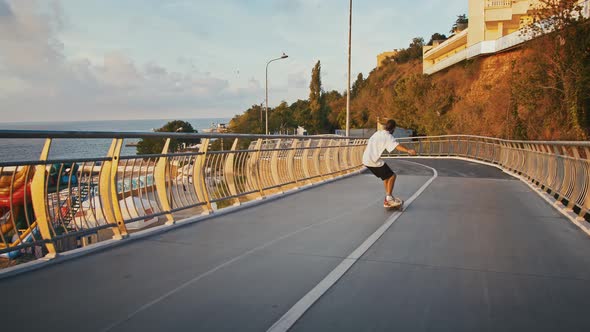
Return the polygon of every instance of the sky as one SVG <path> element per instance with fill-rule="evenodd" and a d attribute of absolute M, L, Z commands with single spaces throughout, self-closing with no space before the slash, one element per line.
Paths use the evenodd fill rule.
<path fill-rule="evenodd" d="M 308 99 L 311 69 L 317 61 L 321 61 L 322 84 L 325 91 L 346 91 L 349 0 L 33 0 L 0 0 L 0 122 L 43 121 L 64 121 L 230 117 L 243 112 L 252 105 L 263 103 L 265 98 L 265 68 L 268 61 L 285 53 L 290 57 L 271 63 L 268 68 L 269 107 L 273 107 L 284 101 L 291 103 L 299 99 Z M 467 12 L 467 0 L 354 0 L 352 30 L 352 80 L 361 72 L 365 77 L 376 67 L 376 56 L 381 52 L 407 47 L 414 37 L 422 37 L 427 41 L 434 32 L 448 33 L 457 15 Z"/>

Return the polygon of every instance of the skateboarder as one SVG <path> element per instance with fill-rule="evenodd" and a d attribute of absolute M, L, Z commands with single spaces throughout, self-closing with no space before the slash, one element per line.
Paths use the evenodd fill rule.
<path fill-rule="evenodd" d="M 399 144 L 393 136 L 393 133 L 396 127 L 396 122 L 391 119 L 386 122 L 384 130 L 379 130 L 371 136 L 368 141 L 367 146 L 364 152 L 362 162 L 370 171 L 378 177 L 383 180 L 385 191 L 384 207 L 397 207 L 404 202 L 398 198 L 394 198 L 392 194 L 396 178 L 396 175 L 384 161 L 380 157 L 384 150 L 391 152 L 394 150 L 405 152 L 411 155 L 416 155 L 416 151 L 405 147 Z"/>

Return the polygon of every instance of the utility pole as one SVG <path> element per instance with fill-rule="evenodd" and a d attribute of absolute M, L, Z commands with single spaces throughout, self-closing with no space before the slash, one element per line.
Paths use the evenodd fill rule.
<path fill-rule="evenodd" d="M 350 105 L 351 71 L 351 38 L 352 16 L 352 0 L 350 0 L 349 5 L 349 22 L 348 45 L 348 67 L 347 90 L 346 114 L 346 127 L 345 134 L 347 138 L 349 136 L 350 122 Z"/>

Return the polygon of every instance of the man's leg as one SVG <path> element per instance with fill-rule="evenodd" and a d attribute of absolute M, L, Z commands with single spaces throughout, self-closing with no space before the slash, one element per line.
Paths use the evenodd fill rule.
<path fill-rule="evenodd" d="M 393 191 L 396 179 L 396 175 L 392 175 L 391 177 L 385 180 L 384 179 L 384 184 L 385 192 L 387 196 L 392 196 Z"/>

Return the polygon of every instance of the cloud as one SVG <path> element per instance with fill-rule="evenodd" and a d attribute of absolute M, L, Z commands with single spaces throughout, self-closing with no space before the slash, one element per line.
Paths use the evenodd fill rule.
<path fill-rule="evenodd" d="M 288 75 L 288 86 L 289 88 L 302 89 L 306 88 L 308 85 L 308 78 L 306 73 L 302 72 L 297 72 L 299 73 L 293 73 Z"/>
<path fill-rule="evenodd" d="M 253 80 L 244 88 L 231 87 L 228 80 L 217 78 L 193 68 L 187 72 L 179 72 L 168 69 L 156 63 L 139 64 L 119 50 L 87 58 L 69 59 L 64 54 L 64 45 L 58 37 L 58 31 L 64 27 L 66 20 L 59 1 L 44 2 L 45 6 L 35 0 L 0 0 L 0 40 L 2 51 L 0 55 L 0 122 L 20 121 L 107 119 L 156 118 L 175 116 L 214 116 L 241 108 L 250 93 L 261 95 L 262 91 L 258 82 Z M 207 110 L 208 114 L 198 114 L 196 110 Z"/>

